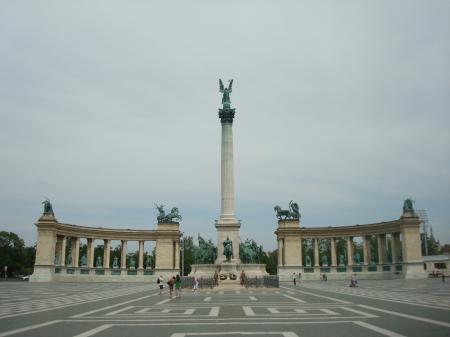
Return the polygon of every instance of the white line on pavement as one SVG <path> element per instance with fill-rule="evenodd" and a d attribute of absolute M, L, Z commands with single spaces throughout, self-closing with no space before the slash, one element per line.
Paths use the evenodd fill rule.
<path fill-rule="evenodd" d="M 358 307 L 362 307 L 371 310 L 387 313 L 389 314 L 398 316 L 411 319 L 428 323 L 442 326 L 446 327 L 450 327 L 450 323 L 439 321 L 434 320 L 422 317 L 410 315 L 392 311 L 381 309 L 374 307 L 359 304 Z"/>
<path fill-rule="evenodd" d="M 368 323 L 360 321 L 356 321 L 353 323 L 362 327 L 366 328 L 379 333 L 386 336 L 391 337 L 407 337 L 389 330 L 384 329 Z"/>
<path fill-rule="evenodd" d="M 267 308 L 267 310 L 271 313 L 275 314 L 279 314 L 280 313 L 278 309 L 274 308 Z"/>
<path fill-rule="evenodd" d="M 257 298 L 253 296 L 249 296 L 249 299 L 253 301 L 257 301 Z"/>
<path fill-rule="evenodd" d="M 328 309 L 318 309 L 321 311 L 327 314 L 332 315 L 341 315 L 339 314 L 338 313 Z"/>
<path fill-rule="evenodd" d="M 356 313 L 368 318 L 373 318 L 380 317 L 366 312 L 365 312 L 353 309 L 354 308 L 345 307 L 341 307 L 341 309 L 351 312 Z"/>
<path fill-rule="evenodd" d="M 250 308 L 252 307 L 244 306 L 242 307 L 244 312 L 246 316 L 255 316 L 255 314 L 253 310 Z"/>
<path fill-rule="evenodd" d="M 74 315 L 69 318 L 76 318 L 83 317 L 87 315 L 101 311 L 106 310 L 117 307 L 122 306 L 122 305 L 134 302 L 147 298 L 152 297 L 157 295 L 157 293 L 154 294 L 145 296 L 123 302 L 116 304 L 108 306 L 90 311 L 75 315 Z"/>
<path fill-rule="evenodd" d="M 309 292 L 307 292 L 299 290 L 296 289 L 295 291 L 299 293 L 305 294 L 307 295 L 314 296 L 327 299 L 330 300 L 341 303 L 346 303 L 346 304 L 350 303 L 350 302 L 334 298 L 326 296 L 313 293 Z M 290 289 L 290 288 L 282 286 L 279 287 L 281 288 Z"/>
<path fill-rule="evenodd" d="M 161 301 L 155 304 L 158 305 L 165 304 L 166 303 L 172 300 L 173 299 L 168 298 L 170 299 L 166 299 Z"/>
<path fill-rule="evenodd" d="M 290 299 L 294 300 L 301 303 L 306 303 L 306 302 L 302 300 L 295 297 L 294 297 L 284 294 L 281 295 L 283 296 Z"/>
<path fill-rule="evenodd" d="M 204 302 L 207 302 L 211 300 L 211 297 L 206 297 L 204 300 Z"/>
<path fill-rule="evenodd" d="M 216 306 L 217 307 L 212 307 L 208 315 L 209 316 L 216 316 L 216 318 L 219 314 L 220 307 Z"/>
<path fill-rule="evenodd" d="M 124 311 L 129 310 L 133 308 L 133 306 L 127 306 L 129 307 L 125 307 L 115 311 L 108 313 L 105 314 L 105 316 L 108 316 L 117 314 Z"/>
<path fill-rule="evenodd" d="M 88 337 L 112 327 L 114 325 L 112 324 L 105 324 L 93 329 L 87 331 L 83 333 L 79 334 L 73 337 Z"/>
<path fill-rule="evenodd" d="M 265 331 L 251 332 L 247 331 L 243 332 L 239 331 L 233 331 L 229 332 L 209 332 L 177 333 L 172 334 L 170 337 L 175 337 L 196 336 L 200 336 L 221 335 L 280 335 L 283 337 L 297 337 L 299 336 L 295 333 L 290 331 L 291 332 L 281 332 Z"/>
<path fill-rule="evenodd" d="M 42 327 L 55 324 L 61 322 L 61 320 L 55 320 L 53 321 L 49 321 L 44 323 L 33 325 L 30 326 L 17 329 L 1 333 L 0 332 L 0 337 L 10 336 L 11 335 L 27 331 L 36 329 Z"/>
<path fill-rule="evenodd" d="M 136 314 L 147 313 L 149 312 L 147 311 L 149 311 L 153 308 L 150 308 L 146 307 L 148 308 L 144 308 L 142 309 L 137 311 Z"/>

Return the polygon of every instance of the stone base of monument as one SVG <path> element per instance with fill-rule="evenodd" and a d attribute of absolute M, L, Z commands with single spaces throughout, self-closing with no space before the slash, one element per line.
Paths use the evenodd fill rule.
<path fill-rule="evenodd" d="M 235 274 L 238 281 L 239 277 L 242 271 L 244 271 L 247 277 L 254 277 L 256 276 L 260 277 L 269 275 L 266 270 L 265 264 L 247 264 L 228 262 L 224 262 L 220 264 L 195 264 L 191 266 L 191 272 L 188 276 L 205 277 L 213 277 L 216 270 L 220 274 L 228 274 L 227 279 L 229 279 L 229 274 Z"/>
<path fill-rule="evenodd" d="M 30 282 L 49 282 L 53 280 L 54 274 L 54 268 L 51 266 L 34 266 L 34 270 L 33 273 L 30 278 Z"/>

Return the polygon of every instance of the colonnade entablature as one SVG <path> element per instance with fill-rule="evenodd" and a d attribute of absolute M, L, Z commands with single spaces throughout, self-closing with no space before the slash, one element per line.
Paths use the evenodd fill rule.
<path fill-rule="evenodd" d="M 317 279 L 324 274 L 336 279 L 348 278 L 348 274 L 357 273 L 362 277 L 373 278 L 392 278 L 396 277 L 415 278 L 424 277 L 421 252 L 420 229 L 421 219 L 413 212 L 406 212 L 397 220 L 369 224 L 333 227 L 334 226 L 309 228 L 300 226 L 300 219 L 278 220 L 278 227 L 275 232 L 278 242 L 278 275 L 285 280 L 292 278 L 294 273 L 301 273 L 304 279 Z M 361 242 L 354 242 L 358 237 Z"/>
<path fill-rule="evenodd" d="M 151 276 L 158 275 L 171 276 L 180 272 L 180 241 L 181 235 L 178 222 L 158 223 L 155 230 L 120 229 L 97 227 L 91 227 L 61 223 L 57 220 L 53 214 L 43 214 L 36 224 L 38 234 L 34 272 L 30 281 L 102 281 L 106 282 L 121 281 L 148 281 Z M 144 260 L 144 244 L 149 241 L 154 242 L 155 255 L 151 265 Z M 134 241 L 138 243 L 137 261 L 127 262 L 127 243 Z M 111 241 L 120 241 L 120 256 L 111 259 Z M 86 254 L 80 257 L 80 242 L 83 238 L 87 241 Z M 95 240 L 101 240 L 103 247 L 101 257 L 95 249 Z M 94 262 L 94 250 L 98 259 Z"/>

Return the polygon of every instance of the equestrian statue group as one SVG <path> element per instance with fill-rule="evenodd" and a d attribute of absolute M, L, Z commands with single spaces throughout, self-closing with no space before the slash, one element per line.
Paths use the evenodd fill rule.
<path fill-rule="evenodd" d="M 301 215 L 299 211 L 299 207 L 297 203 L 296 203 L 291 200 L 289 203 L 289 209 L 285 210 L 281 209 L 282 208 L 278 205 L 274 207 L 278 220 L 287 220 L 291 219 L 294 220 L 299 220 L 301 216 Z"/>

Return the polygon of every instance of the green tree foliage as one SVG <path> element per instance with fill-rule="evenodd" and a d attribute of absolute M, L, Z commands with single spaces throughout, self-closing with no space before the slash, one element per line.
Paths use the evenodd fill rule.
<path fill-rule="evenodd" d="M 278 254 L 278 250 L 276 249 L 277 250 L 267 252 L 267 258 L 266 267 L 266 271 L 271 275 L 275 275 L 277 274 Z"/>
<path fill-rule="evenodd" d="M 7 273 L 9 277 L 15 277 L 19 275 L 28 275 L 32 273 L 35 257 L 35 247 L 26 247 L 24 241 L 16 234 L 12 232 L 0 231 L 0 257 L 2 272 L 5 265 L 9 267 Z"/>
<path fill-rule="evenodd" d="M 429 237 L 427 237 L 428 253 L 428 255 L 438 255 L 442 253 L 442 248 L 438 240 L 435 240 L 434 236 L 432 235 Z M 421 234 L 421 241 L 422 255 L 425 255 L 425 241 L 424 234 Z"/>
<path fill-rule="evenodd" d="M 194 247 L 194 240 L 192 236 L 183 236 L 183 246 L 184 262 L 183 266 L 184 270 L 184 275 L 188 275 L 191 271 L 191 264 L 195 264 Z M 180 257 L 180 261 L 182 261 L 181 256 Z"/>

